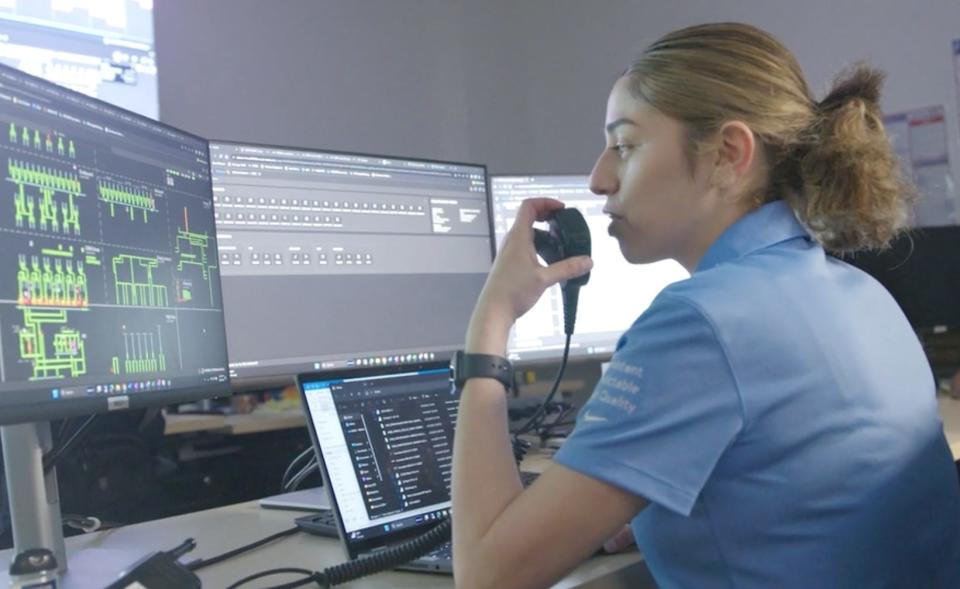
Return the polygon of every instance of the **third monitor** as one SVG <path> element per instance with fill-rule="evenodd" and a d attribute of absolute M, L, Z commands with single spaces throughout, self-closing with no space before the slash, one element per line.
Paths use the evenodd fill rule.
<path fill-rule="evenodd" d="M 631 265 L 623 258 L 616 240 L 606 234 L 610 219 L 602 211 L 605 199 L 591 193 L 587 175 L 491 176 L 495 231 L 498 244 L 512 225 L 521 202 L 526 198 L 541 197 L 554 198 L 580 210 L 587 221 L 591 233 L 593 266 L 589 283 L 581 289 L 575 333 L 571 339 L 570 358 L 605 358 L 612 354 L 619 338 L 666 285 L 690 276 L 680 264 L 672 260 L 642 265 Z M 534 362 L 556 360 L 561 356 L 564 347 L 563 310 L 559 286 L 555 286 L 548 290 L 536 305 L 517 321 L 511 333 L 507 349 L 510 360 Z"/>

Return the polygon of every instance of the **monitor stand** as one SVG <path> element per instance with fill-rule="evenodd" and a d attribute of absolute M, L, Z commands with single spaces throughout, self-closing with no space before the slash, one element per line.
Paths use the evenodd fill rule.
<path fill-rule="evenodd" d="M 55 468 L 45 476 L 43 470 L 43 455 L 52 449 L 52 437 L 49 422 L 0 426 L 0 436 L 2 440 L 6 484 L 8 493 L 15 555 L 27 549 L 38 548 L 48 548 L 55 556 L 60 574 L 67 570 L 67 561 L 62 524 L 56 473 Z"/>

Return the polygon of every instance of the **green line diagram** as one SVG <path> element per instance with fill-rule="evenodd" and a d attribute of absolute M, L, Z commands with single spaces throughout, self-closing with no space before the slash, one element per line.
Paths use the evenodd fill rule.
<path fill-rule="evenodd" d="M 199 268 L 203 278 L 207 283 L 209 291 L 210 305 L 214 306 L 213 286 L 210 274 L 218 266 L 209 264 L 207 253 L 210 243 L 211 237 L 205 233 L 198 233 L 190 232 L 187 212 L 184 208 L 184 228 L 178 228 L 175 250 L 177 257 L 177 271 L 182 272 L 186 266 L 195 266 Z M 182 281 L 178 280 L 176 290 L 177 302 L 183 303 L 192 300 L 192 294 L 188 286 Z"/>
<path fill-rule="evenodd" d="M 126 207 L 131 221 L 135 220 L 136 211 L 141 210 L 144 223 L 148 223 L 148 213 L 157 212 L 155 198 L 145 189 L 139 189 L 101 181 L 98 185 L 101 200 L 109 204 L 111 217 L 116 217 L 115 207 L 119 206 Z"/>
<path fill-rule="evenodd" d="M 21 358 L 31 361 L 33 368 L 33 375 L 30 380 L 77 377 L 86 374 L 86 360 L 84 344 L 80 331 L 67 327 L 67 309 L 39 309 L 27 307 L 20 307 L 23 313 L 24 326 L 19 331 L 19 345 Z M 48 328 L 54 328 L 59 325 L 59 331 L 53 334 L 53 345 L 52 356 L 47 346 L 46 333 Z"/>
<path fill-rule="evenodd" d="M 154 283 L 154 273 L 160 264 L 156 257 L 148 257 L 125 254 L 121 254 L 112 258 L 112 266 L 115 284 L 117 304 L 144 307 L 164 307 L 168 305 L 167 286 Z"/>
<path fill-rule="evenodd" d="M 38 151 L 44 150 L 52 155 L 55 151 L 61 157 L 65 155 L 72 159 L 76 159 L 76 149 L 73 141 L 61 134 L 48 132 L 41 134 L 40 130 L 23 127 L 18 128 L 15 123 L 10 122 L 8 130 L 8 139 L 11 144 L 18 144 L 28 148 L 32 148 Z"/>
<path fill-rule="evenodd" d="M 19 254 L 17 275 L 18 291 L 18 301 L 19 305 L 85 308 L 89 304 L 88 282 L 83 263 L 73 259 L 73 245 L 64 250 L 62 245 L 55 249 L 49 248 L 41 249 L 41 256 L 33 255 Z"/>
<path fill-rule="evenodd" d="M 122 365 L 124 374 L 135 374 L 166 371 L 166 360 L 163 351 L 162 337 L 158 326 L 156 333 L 145 332 L 141 333 L 123 333 L 124 341 L 124 358 Z M 112 359 L 112 373 L 121 374 L 121 359 L 115 355 Z"/>
<path fill-rule="evenodd" d="M 17 185 L 14 197 L 16 226 L 22 228 L 39 229 L 80 235 L 79 209 L 76 200 L 83 195 L 78 175 L 35 164 L 9 159 L 8 164 L 8 179 Z M 59 202 L 53 197 L 60 192 L 66 195 L 68 202 Z M 26 192 L 27 186 L 39 190 L 39 198 Z"/>

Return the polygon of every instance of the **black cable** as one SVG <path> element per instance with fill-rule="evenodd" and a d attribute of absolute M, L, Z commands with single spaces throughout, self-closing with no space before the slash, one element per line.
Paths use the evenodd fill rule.
<path fill-rule="evenodd" d="M 315 450 L 312 445 L 296 456 L 290 463 L 284 473 L 281 480 L 281 490 L 284 490 L 289 481 L 288 477 L 290 477 L 294 470 L 304 458 L 306 458 L 312 455 Z"/>
<path fill-rule="evenodd" d="M 307 582 L 312 582 L 316 572 L 306 569 L 287 567 L 268 570 L 257 573 L 244 578 L 228 586 L 226 589 L 234 589 L 253 581 L 264 577 L 282 574 L 302 574 L 308 576 Z M 288 584 L 277 587 L 289 587 L 289 582 Z"/>
<path fill-rule="evenodd" d="M 45 455 L 42 460 L 44 474 L 49 473 L 72 449 L 83 437 L 89 428 L 97 418 L 98 414 L 93 414 L 86 419 L 68 439 Z"/>
<path fill-rule="evenodd" d="M 452 525 L 451 520 L 445 519 L 423 535 L 391 548 L 333 566 L 319 572 L 302 569 L 282 568 L 267 570 L 245 578 L 231 585 L 226 589 L 234 589 L 253 580 L 272 575 L 286 573 L 297 573 L 308 575 L 307 578 L 271 587 L 268 589 L 292 589 L 311 583 L 327 588 L 345 583 L 372 574 L 392 569 L 431 551 L 443 543 L 450 540 Z"/>
<path fill-rule="evenodd" d="M 547 436 L 556 428 L 563 426 L 571 425 L 575 424 L 575 420 L 567 421 L 568 416 L 576 411 L 576 407 L 572 405 L 562 402 L 555 404 L 560 408 L 552 422 L 543 424 L 539 431 L 541 436 Z"/>
<path fill-rule="evenodd" d="M 561 363 L 550 391 L 547 397 L 534 414 L 526 423 L 517 430 L 514 435 L 518 436 L 529 431 L 535 426 L 538 426 L 543 415 L 555 396 L 558 390 L 560 382 L 564 373 L 568 358 L 572 334 L 567 334 Z"/>
<path fill-rule="evenodd" d="M 271 542 L 278 539 L 290 536 L 300 531 L 300 527 L 295 527 L 279 532 L 249 544 L 207 559 L 201 559 L 195 560 L 185 565 L 188 570 L 195 571 L 210 566 L 214 565 Z"/>
<path fill-rule="evenodd" d="M 321 587 L 326 588 L 330 587 L 330 585 L 324 583 L 322 573 L 314 572 L 309 577 L 297 581 L 293 581 L 279 585 L 277 585 L 268 589 L 295 589 L 310 584 L 315 584 Z"/>
<path fill-rule="evenodd" d="M 451 520 L 445 519 L 427 533 L 393 548 L 374 553 L 362 558 L 324 569 L 321 574 L 318 583 L 327 587 L 342 584 L 358 578 L 382 571 L 389 570 L 429 552 L 450 539 L 452 524 Z"/>

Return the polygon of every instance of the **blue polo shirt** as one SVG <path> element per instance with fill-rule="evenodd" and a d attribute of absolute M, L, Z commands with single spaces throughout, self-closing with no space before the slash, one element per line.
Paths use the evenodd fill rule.
<path fill-rule="evenodd" d="M 915 334 L 890 295 L 868 275 L 825 254 L 783 202 L 773 202 L 738 220 L 711 246 L 690 279 L 668 286 L 622 337 L 608 369 L 579 416 L 576 429 L 554 459 L 568 467 L 646 498 L 650 503 L 632 522 L 637 542 L 660 588 L 960 587 L 960 484 L 939 420 L 931 371 Z"/>

